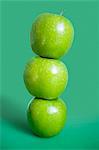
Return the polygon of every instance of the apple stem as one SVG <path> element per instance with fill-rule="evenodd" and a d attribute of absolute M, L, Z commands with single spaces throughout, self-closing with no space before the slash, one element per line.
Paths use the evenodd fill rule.
<path fill-rule="evenodd" d="M 61 10 L 60 16 L 64 15 L 63 14 L 63 10 Z"/>

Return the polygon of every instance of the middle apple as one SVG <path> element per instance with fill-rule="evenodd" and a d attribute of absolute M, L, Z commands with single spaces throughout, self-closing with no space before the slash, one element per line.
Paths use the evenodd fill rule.
<path fill-rule="evenodd" d="M 27 64 L 24 73 L 24 80 L 26 87 L 30 93 L 30 94 L 40 98 L 50 99 L 54 99 L 58 97 L 64 90 L 67 84 L 68 80 L 68 72 L 66 66 L 61 61 L 52 59 L 42 58 L 38 56 L 34 58 L 32 58 Z"/>

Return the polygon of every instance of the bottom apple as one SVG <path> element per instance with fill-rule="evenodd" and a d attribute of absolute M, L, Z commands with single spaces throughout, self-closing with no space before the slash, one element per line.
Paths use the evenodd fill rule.
<path fill-rule="evenodd" d="M 29 104 L 27 112 L 27 116 L 29 124 L 34 134 L 35 134 L 41 137 L 49 137 L 53 136 L 57 134 L 61 131 L 65 124 L 67 117 L 67 108 L 65 104 L 62 99 L 59 98 L 54 100 L 47 100 L 35 98 L 36 99 L 31 100 L 31 102 Z"/>

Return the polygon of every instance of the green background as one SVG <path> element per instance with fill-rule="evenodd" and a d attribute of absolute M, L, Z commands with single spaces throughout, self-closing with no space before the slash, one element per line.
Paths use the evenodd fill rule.
<path fill-rule="evenodd" d="M 0 124 L 1 132 L 1 149 L 54 149 L 67 149 L 71 148 L 76 149 L 92 149 L 99 148 L 99 59 L 99 53 L 98 20 L 98 15 L 99 3 L 90 1 L 86 2 L 73 1 L 69 2 L 64 1 L 60 2 L 56 1 L 50 2 L 39 1 L 35 2 L 31 1 L 24 1 L 8 2 L 6 1 L 1 3 L 1 23 L 0 21 L 1 28 L 0 43 L 1 41 L 0 56 L 0 86 L 1 90 L 0 96 L 2 112 L 1 125 Z M 30 47 L 29 35 L 32 23 L 35 17 L 39 14 L 43 12 L 50 12 L 59 14 L 62 9 L 64 12 L 64 16 L 68 17 L 72 22 L 74 26 L 75 32 L 75 37 L 73 45 L 71 49 L 68 54 L 60 59 L 68 66 L 69 76 L 69 81 L 68 86 L 64 93 L 61 96 L 68 105 L 68 120 L 66 125 L 62 132 L 58 135 L 49 139 L 41 138 L 34 136 L 28 126 L 26 118 L 26 111 L 28 103 L 32 97 L 29 94 L 26 89 L 23 80 L 23 75 L 24 67 L 28 60 L 34 55 Z"/>

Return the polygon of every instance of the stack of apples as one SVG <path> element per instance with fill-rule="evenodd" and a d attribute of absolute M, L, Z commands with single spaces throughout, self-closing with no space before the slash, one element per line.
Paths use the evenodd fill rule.
<path fill-rule="evenodd" d="M 27 112 L 27 116 L 29 124 L 34 134 L 35 134 L 41 137 L 49 137 L 53 136 L 57 134 L 61 131 L 65 124 L 67 117 L 67 109 L 66 105 L 63 100 L 59 97 L 66 87 L 67 86 L 68 78 L 68 73 L 67 68 L 64 63 L 59 60 L 60 57 L 67 53 L 71 46 L 73 41 L 74 35 L 74 30 L 72 25 L 70 21 L 66 18 L 64 16 L 50 13 L 44 13 L 40 15 L 39 15 L 33 23 L 30 35 L 30 41 L 32 49 L 38 56 L 35 56 L 37 57 L 31 59 L 27 64 L 25 68 L 24 75 L 24 81 L 27 89 L 31 95 L 35 96 L 35 98 L 31 100 L 31 101 L 28 106 Z"/>

